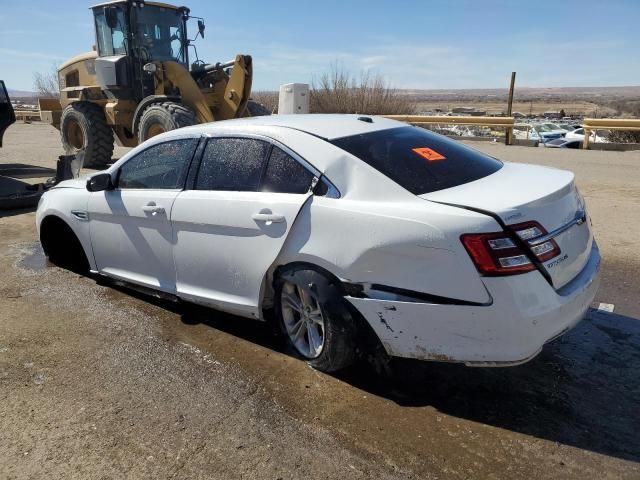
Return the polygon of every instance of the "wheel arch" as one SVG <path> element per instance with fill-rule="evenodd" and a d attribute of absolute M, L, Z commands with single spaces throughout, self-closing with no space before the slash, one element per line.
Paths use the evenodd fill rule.
<path fill-rule="evenodd" d="M 276 322 L 275 315 L 265 315 L 265 310 L 268 312 L 274 310 L 274 282 L 277 277 L 284 274 L 288 271 L 292 271 L 298 269 L 308 269 L 319 273 L 327 277 L 338 286 L 343 296 L 349 295 L 344 286 L 344 281 L 335 273 L 329 269 L 322 266 L 307 259 L 295 259 L 285 263 L 275 263 L 267 272 L 263 280 L 261 291 L 261 297 L 260 309 L 264 319 L 268 321 Z M 365 353 L 374 357 L 385 350 L 380 339 L 368 321 L 357 309 L 351 302 L 345 300 L 345 304 L 356 326 L 358 333 L 358 342 L 360 347 L 364 349 Z M 336 272 L 339 267 L 326 264 L 324 261 L 326 267 L 333 268 Z M 265 305 L 265 300 L 272 303 Z"/>
<path fill-rule="evenodd" d="M 312 270 L 324 275 L 329 278 L 342 288 L 342 280 L 334 272 L 307 259 L 295 259 L 283 263 L 276 260 L 264 275 L 261 283 L 260 296 L 260 310 L 263 319 L 267 318 L 263 313 L 273 308 L 274 286 L 274 280 L 279 276 L 288 271 L 302 268 Z"/>
<path fill-rule="evenodd" d="M 144 98 L 137 106 L 134 112 L 133 118 L 132 131 L 134 135 L 137 135 L 139 126 L 140 120 L 145 109 L 151 105 L 157 103 L 162 103 L 168 101 L 179 103 L 182 103 L 182 98 L 179 96 L 155 95 L 151 95 Z"/>
<path fill-rule="evenodd" d="M 44 235 L 54 235 L 61 232 L 69 233 L 74 236 L 81 248 L 89 269 L 95 269 L 95 264 L 92 250 L 85 240 L 83 233 L 78 231 L 64 216 L 54 212 L 47 212 L 42 218 L 38 224 L 38 238 L 46 255 L 50 254 L 47 250 L 52 246 L 50 237 L 45 240 Z"/>

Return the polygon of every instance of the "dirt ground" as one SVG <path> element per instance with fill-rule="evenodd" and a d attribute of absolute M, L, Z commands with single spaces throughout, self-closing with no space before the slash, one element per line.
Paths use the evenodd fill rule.
<path fill-rule="evenodd" d="M 33 210 L 0 212 L 0 478 L 252 478 L 261 479 L 334 478 L 453 479 L 640 478 L 640 257 L 638 253 L 640 194 L 640 152 L 603 152 L 514 147 L 479 142 L 472 145 L 505 160 L 523 161 L 571 169 L 585 197 L 603 257 L 603 282 L 596 301 L 616 305 L 613 314 L 594 311 L 570 333 L 546 346 L 537 359 L 516 368 L 474 369 L 454 365 L 398 361 L 393 378 L 383 379 L 364 363 L 338 375 L 320 374 L 293 357 L 263 324 L 204 309 L 167 303 L 115 288 L 48 265 L 37 244 Z M 7 131 L 0 155 L 0 169 L 27 182 L 47 175 L 61 153 L 57 132 L 48 126 L 15 124 Z"/>

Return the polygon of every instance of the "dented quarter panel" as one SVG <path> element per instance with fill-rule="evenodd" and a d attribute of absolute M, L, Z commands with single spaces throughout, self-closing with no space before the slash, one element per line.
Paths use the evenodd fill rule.
<path fill-rule="evenodd" d="M 364 202 L 355 200 L 314 197 L 302 210 L 276 263 L 282 265 L 298 261 L 312 263 L 328 270 L 340 279 L 356 283 L 374 283 L 479 303 L 489 302 L 490 298 L 468 255 L 463 255 L 458 244 L 459 232 L 454 228 L 448 230 L 436 227 L 434 223 L 446 224 L 446 219 L 456 223 L 464 216 L 471 226 L 476 222 L 480 230 L 487 222 L 486 217 L 459 209 L 447 208 L 458 211 L 445 213 L 441 207 L 436 205 L 432 212 L 428 203 L 418 200 L 418 208 L 409 202 L 393 204 L 386 202 Z"/>

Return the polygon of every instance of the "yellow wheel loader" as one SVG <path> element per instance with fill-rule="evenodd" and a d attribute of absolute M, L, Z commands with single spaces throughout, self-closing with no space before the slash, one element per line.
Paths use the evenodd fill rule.
<path fill-rule="evenodd" d="M 114 133 L 118 144 L 125 146 L 134 146 L 162 132 L 194 124 L 241 117 L 269 114 L 264 107 L 249 100 L 252 81 L 252 58 L 248 55 L 237 55 L 234 60 L 224 63 L 208 64 L 198 59 L 194 43 L 187 37 L 187 20 L 197 18 L 197 34 L 204 38 L 205 24 L 201 18 L 191 16 L 189 8 L 142 0 L 116 0 L 91 7 L 94 18 L 96 41 L 94 51 L 72 58 L 59 67 L 58 76 L 60 91 L 60 103 L 47 102 L 47 109 L 41 101 L 41 117 L 60 130 L 63 145 L 68 154 L 83 149 L 85 166 L 100 168 L 111 161 Z M 196 61 L 189 63 L 189 48 L 194 49 Z"/>

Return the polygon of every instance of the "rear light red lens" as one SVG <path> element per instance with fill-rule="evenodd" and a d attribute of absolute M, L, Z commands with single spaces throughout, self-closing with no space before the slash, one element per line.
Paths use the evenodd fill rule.
<path fill-rule="evenodd" d="M 535 270 L 535 266 L 523 250 L 519 247 L 503 231 L 493 233 L 467 234 L 461 235 L 461 240 L 479 272 L 488 276 L 495 276 L 519 274 Z M 510 226 L 523 240 L 527 241 L 546 234 L 546 230 L 536 222 L 528 222 Z M 555 257 L 560 253 L 560 249 L 553 239 L 530 248 L 540 261 L 545 261 Z"/>
<path fill-rule="evenodd" d="M 508 238 L 504 232 L 497 233 L 467 234 L 461 236 L 461 240 L 479 272 L 485 275 L 495 276 L 496 275 L 510 275 L 532 271 L 536 268 L 530 261 L 526 255 Z M 502 245 L 499 247 L 495 246 L 498 244 Z"/>
<path fill-rule="evenodd" d="M 548 234 L 545 228 L 541 226 L 538 222 L 531 221 L 510 226 L 523 240 L 528 241 L 536 237 Z M 542 262 L 552 259 L 559 255 L 561 251 L 555 240 L 551 239 L 546 242 L 531 247 L 532 252 L 536 255 L 538 259 Z"/>

